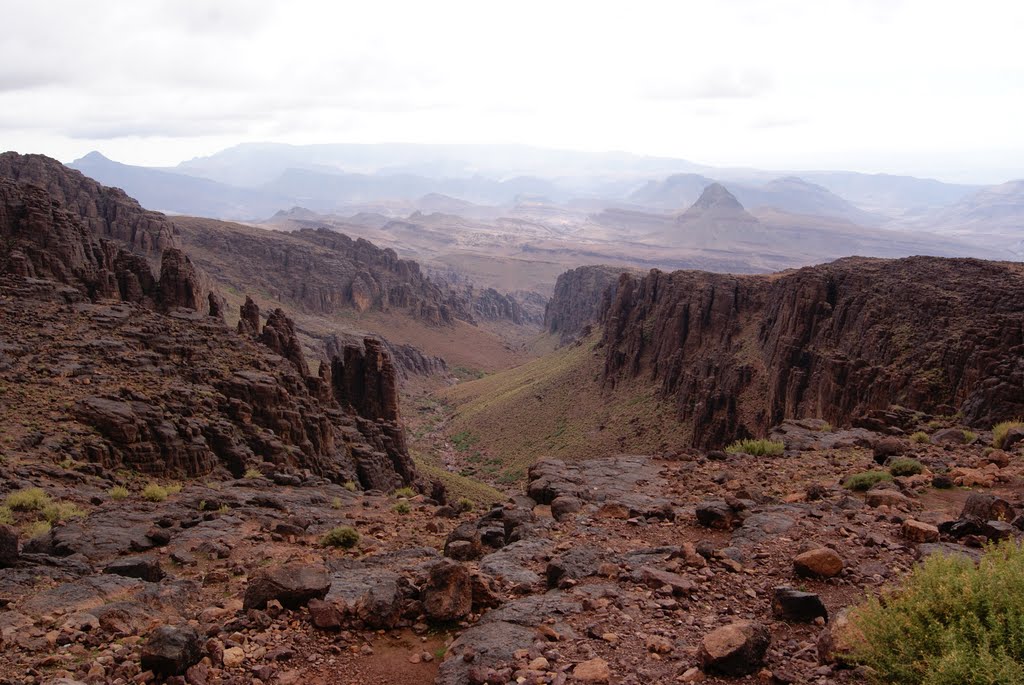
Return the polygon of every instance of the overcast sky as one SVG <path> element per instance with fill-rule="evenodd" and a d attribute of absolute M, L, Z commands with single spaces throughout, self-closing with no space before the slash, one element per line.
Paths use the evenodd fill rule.
<path fill-rule="evenodd" d="M 1024 1 L 744 0 L 653 2 L 483 1 L 272 2 L 255 0 L 158 1 L 0 0 L 5 35 L 0 43 L 0 148 L 46 153 L 66 162 L 94 149 L 127 164 L 168 165 L 246 141 L 319 142 L 521 143 L 570 149 L 619 150 L 684 158 L 701 163 L 780 169 L 837 168 L 927 175 L 949 180 L 995 182 L 1024 176 Z"/>

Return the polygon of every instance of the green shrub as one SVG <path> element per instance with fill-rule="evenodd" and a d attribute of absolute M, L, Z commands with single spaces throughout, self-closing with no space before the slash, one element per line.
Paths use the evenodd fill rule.
<path fill-rule="evenodd" d="M 965 556 L 933 554 L 912 572 L 901 589 L 886 593 L 881 600 L 872 599 L 851 614 L 851 634 L 859 638 L 851 656 L 853 660 L 873 669 L 875 682 L 902 685 L 997 685 L 1024 682 L 1024 550 L 1015 542 L 1007 541 L 988 548 L 978 565 Z"/>
<path fill-rule="evenodd" d="M 173 482 L 163 487 L 168 494 L 176 494 L 180 493 L 182 489 L 182 485 L 177 482 Z"/>
<path fill-rule="evenodd" d="M 993 446 L 998 449 L 1002 449 L 1007 432 L 1013 428 L 1020 428 L 1024 427 L 1024 421 L 1017 419 L 1019 420 L 1007 421 L 996 424 L 993 428 Z"/>
<path fill-rule="evenodd" d="M 325 546 L 338 547 L 349 549 L 353 547 L 358 543 L 360 536 L 358 532 L 353 528 L 349 526 L 334 527 L 321 538 L 321 544 Z"/>
<path fill-rule="evenodd" d="M 964 442 L 968 444 L 975 442 L 978 438 L 978 434 L 976 432 L 968 430 L 962 430 Z"/>
<path fill-rule="evenodd" d="M 109 497 L 113 500 L 120 501 L 128 498 L 130 494 L 128 489 L 123 486 L 113 486 L 108 492 Z"/>
<path fill-rule="evenodd" d="M 409 503 L 405 501 L 400 501 L 393 506 L 392 510 L 396 513 L 402 515 L 406 515 L 411 512 L 411 507 Z"/>
<path fill-rule="evenodd" d="M 851 490 L 858 491 L 865 491 L 877 484 L 884 481 L 892 481 L 892 476 L 889 472 L 873 470 L 859 473 L 851 476 L 844 482 L 844 487 Z"/>
<path fill-rule="evenodd" d="M 784 443 L 780 441 L 774 441 L 766 439 L 745 439 L 736 441 L 727 447 L 726 451 L 730 453 L 743 453 L 754 456 L 774 456 L 782 454 L 785 448 Z"/>
<path fill-rule="evenodd" d="M 460 512 L 464 513 L 473 511 L 475 505 L 473 501 L 468 498 L 464 497 L 459 499 L 456 505 L 456 509 Z"/>
<path fill-rule="evenodd" d="M 49 534 L 52 529 L 51 524 L 45 520 L 39 520 L 31 523 L 26 526 L 23 531 L 26 538 L 31 539 L 39 538 Z"/>
<path fill-rule="evenodd" d="M 352 481 L 346 481 L 343 486 L 346 491 L 352 492 L 356 492 L 357 488 L 356 484 Z"/>
<path fill-rule="evenodd" d="M 46 506 L 42 511 L 43 518 L 51 524 L 55 524 L 64 522 L 73 518 L 81 518 L 86 516 L 86 512 L 75 504 L 67 502 L 57 502 Z"/>
<path fill-rule="evenodd" d="M 833 427 L 830 422 L 825 422 L 818 428 L 822 432 L 831 432 L 833 431 Z"/>
<path fill-rule="evenodd" d="M 342 508 L 343 504 L 341 499 L 337 497 L 332 499 L 331 508 L 337 510 Z"/>
<path fill-rule="evenodd" d="M 893 460 L 888 467 L 892 476 L 909 476 L 921 474 L 924 470 L 924 466 L 918 461 L 911 458 L 904 457 Z"/>
<path fill-rule="evenodd" d="M 910 442 L 917 444 L 925 444 L 930 443 L 930 438 L 927 433 L 921 431 L 913 433 L 910 437 Z"/>
<path fill-rule="evenodd" d="M 413 497 L 417 494 L 412 488 L 408 487 L 403 487 L 393 491 L 392 495 L 399 498 L 404 498 L 408 499 Z"/>
<path fill-rule="evenodd" d="M 30 489 L 19 490 L 9 494 L 6 501 L 7 505 L 11 510 L 18 511 L 35 511 L 42 510 L 51 503 L 50 497 L 40 488 L 28 488 Z"/>
<path fill-rule="evenodd" d="M 152 502 L 160 502 L 166 500 L 168 496 L 168 492 L 166 488 L 155 483 L 148 483 L 141 493 L 143 498 Z"/>
<path fill-rule="evenodd" d="M 244 473 L 243 478 L 248 479 L 255 479 L 263 477 L 263 473 L 259 470 L 251 467 L 246 469 Z"/>
<path fill-rule="evenodd" d="M 8 506 L 4 505 L 5 506 L 0 506 L 0 524 L 13 525 L 15 522 L 12 510 Z"/>

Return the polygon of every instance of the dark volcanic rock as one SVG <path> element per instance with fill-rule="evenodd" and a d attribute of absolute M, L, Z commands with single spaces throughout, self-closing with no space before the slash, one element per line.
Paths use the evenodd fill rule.
<path fill-rule="evenodd" d="M 828 620 L 828 611 L 817 594 L 799 591 L 789 587 L 778 587 L 773 590 L 772 605 L 773 616 L 784 620 L 802 622 L 812 622 L 816 618 L 820 617 Z"/>
<path fill-rule="evenodd" d="M 764 658 L 771 641 L 771 633 L 766 626 L 750 621 L 740 621 L 720 628 L 706 635 L 702 641 L 698 654 L 702 669 L 707 672 L 733 676 L 744 676 L 756 671 L 764 664 Z"/>
<path fill-rule="evenodd" d="M 331 583 L 327 568 L 321 565 L 292 562 L 265 569 L 249 580 L 244 597 L 244 609 L 263 609 L 269 600 L 276 600 L 288 608 L 297 608 L 306 604 L 312 599 L 324 599 L 330 589 Z"/>
<path fill-rule="evenodd" d="M 970 493 L 965 501 L 961 514 L 961 518 L 968 518 L 984 522 L 989 521 L 1013 521 L 1015 514 L 1013 506 L 1005 499 L 987 493 Z"/>
<path fill-rule="evenodd" d="M 198 274 L 190 259 L 180 249 L 168 248 L 163 253 L 161 258 L 158 303 L 165 311 L 178 307 L 201 311 L 204 303 Z"/>
<path fill-rule="evenodd" d="M 896 404 L 927 412 L 951 406 L 961 411 L 969 425 L 985 426 L 1024 413 L 1024 330 L 1020 324 L 1024 308 L 1024 266 L 967 259 L 916 257 L 897 260 L 850 258 L 769 278 L 680 271 L 670 274 L 654 271 L 640 280 L 624 276 L 604 320 L 605 384 L 613 386 L 622 379 L 644 376 L 655 380 L 664 396 L 675 399 L 680 419 L 692 426 L 692 443 L 701 446 L 724 444 L 738 436 L 762 435 L 785 419 L 817 415 L 835 425 L 845 425 L 858 416 Z"/>
<path fill-rule="evenodd" d="M 141 658 L 141 668 L 164 676 L 182 675 L 193 665 L 199 662 L 202 656 L 200 638 L 195 629 L 189 626 L 168 626 L 158 626 L 148 637 L 142 651 Z"/>
<path fill-rule="evenodd" d="M 294 323 L 285 313 L 282 309 L 278 308 L 271 312 L 259 338 L 262 343 L 292 363 L 303 377 L 311 375 L 301 344 L 296 333 Z M 252 301 L 248 300 L 246 304 Z"/>
<path fill-rule="evenodd" d="M 606 266 L 584 266 L 562 273 L 557 279 L 553 295 L 545 309 L 544 320 L 544 327 L 550 333 L 559 335 L 562 345 L 570 342 L 579 336 L 587 326 L 598 323 L 616 295 L 620 276 L 625 269 Z"/>
<path fill-rule="evenodd" d="M 20 549 L 19 541 L 17 532 L 14 528 L 0 523 L 0 567 L 11 566 L 17 563 L 19 557 Z"/>
<path fill-rule="evenodd" d="M 148 557 L 125 557 L 108 564 L 104 569 L 104 573 L 139 579 L 151 582 L 158 582 L 164 578 L 165 574 L 157 559 Z"/>
<path fill-rule="evenodd" d="M 422 599 L 425 612 L 432 619 L 442 621 L 462 619 L 470 613 L 473 603 L 473 584 L 468 569 L 461 564 L 445 560 L 430 566 L 428 580 L 422 591 Z"/>
<path fill-rule="evenodd" d="M 237 326 L 237 331 L 240 334 L 256 337 L 260 332 L 261 323 L 259 306 L 247 295 L 246 300 L 240 307 L 240 317 Z"/>

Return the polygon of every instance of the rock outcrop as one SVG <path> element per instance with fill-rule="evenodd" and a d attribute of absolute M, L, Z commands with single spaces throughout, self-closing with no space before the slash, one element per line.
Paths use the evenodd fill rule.
<path fill-rule="evenodd" d="M 663 396 L 675 402 L 680 418 L 691 426 L 693 445 L 720 445 L 739 437 L 765 434 L 770 427 L 790 418 L 816 417 L 844 426 L 862 415 L 894 405 L 940 414 L 962 413 L 969 425 L 983 427 L 1024 413 L 1024 267 L 1018 264 L 964 259 L 915 257 L 897 260 L 851 258 L 772 276 L 737 276 L 685 271 L 666 273 L 655 270 L 643 278 L 621 277 L 616 297 L 604 315 L 605 385 L 614 386 L 635 378 L 657 383 Z"/>
<path fill-rule="evenodd" d="M 282 309 L 276 308 L 271 313 L 259 337 L 259 341 L 292 363 L 303 377 L 310 376 L 310 371 L 302 347 L 295 330 L 294 322 L 288 317 Z M 248 297 L 246 303 L 242 308 L 251 303 Z"/>
<path fill-rule="evenodd" d="M 546 306 L 544 314 L 544 327 L 547 332 L 559 335 L 561 343 L 565 344 L 577 338 L 587 326 L 598 324 L 602 316 L 609 308 L 616 295 L 620 276 L 626 269 L 607 266 L 584 266 L 562 273 L 557 279 L 553 296 Z"/>

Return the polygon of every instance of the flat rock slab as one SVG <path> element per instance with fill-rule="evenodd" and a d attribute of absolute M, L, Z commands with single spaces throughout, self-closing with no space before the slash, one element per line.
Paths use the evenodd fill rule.
<path fill-rule="evenodd" d="M 549 504 L 559 497 L 574 497 L 583 502 L 599 505 L 621 505 L 629 515 L 668 519 L 674 518 L 675 514 L 672 504 L 668 499 L 649 496 L 646 492 L 662 492 L 667 490 L 668 483 L 660 474 L 660 468 L 647 456 L 627 455 L 568 464 L 558 459 L 543 459 L 530 468 L 527 494 L 538 503 Z"/>

